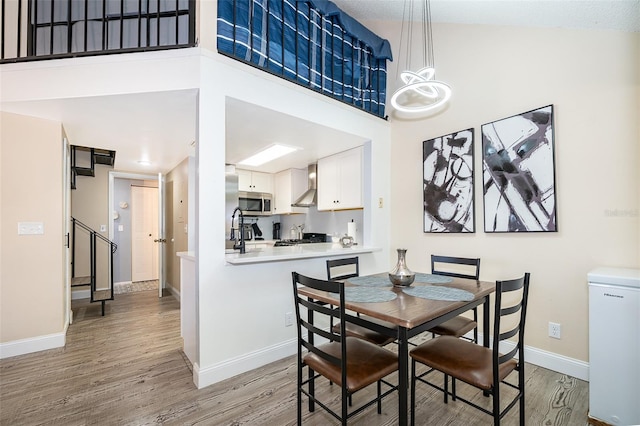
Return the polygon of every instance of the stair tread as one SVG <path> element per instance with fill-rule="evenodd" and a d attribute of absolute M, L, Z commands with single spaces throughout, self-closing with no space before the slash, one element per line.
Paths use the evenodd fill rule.
<path fill-rule="evenodd" d="M 78 176 L 79 175 L 84 176 L 88 176 L 92 177 L 95 175 L 94 170 L 94 169 L 86 167 L 77 167 L 77 165 L 74 169 Z"/>
<path fill-rule="evenodd" d="M 90 285 L 91 281 L 91 277 L 89 276 L 83 276 L 81 277 L 73 277 L 71 280 L 71 286 L 83 286 Z"/>
<path fill-rule="evenodd" d="M 101 301 L 106 300 L 113 300 L 112 294 L 110 290 L 98 290 L 93 292 L 93 302 Z"/>
<path fill-rule="evenodd" d="M 113 166 L 115 161 L 115 151 L 104 150 L 100 150 L 96 149 L 94 152 L 94 160 L 96 164 L 106 165 L 109 166 Z"/>

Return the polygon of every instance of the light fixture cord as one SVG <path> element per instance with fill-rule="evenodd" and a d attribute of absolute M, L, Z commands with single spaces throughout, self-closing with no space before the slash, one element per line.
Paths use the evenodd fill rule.
<path fill-rule="evenodd" d="M 426 15 L 428 26 L 428 65 L 435 69 L 435 64 L 433 42 L 432 20 L 431 7 L 431 0 L 426 0 Z"/>
<path fill-rule="evenodd" d="M 433 45 L 432 17 L 431 12 L 431 0 L 421 0 L 422 38 L 422 45 L 423 51 L 422 64 L 422 68 L 428 67 L 435 68 L 434 52 Z M 411 69 L 411 53 L 413 50 L 413 35 L 414 7 L 413 0 L 405 0 L 404 2 L 402 26 L 401 27 L 399 55 L 403 53 L 403 45 L 406 45 L 405 54 L 405 70 Z M 398 78 L 401 68 L 399 65 L 396 71 L 396 78 Z M 406 43 L 403 42 L 406 35 Z"/>

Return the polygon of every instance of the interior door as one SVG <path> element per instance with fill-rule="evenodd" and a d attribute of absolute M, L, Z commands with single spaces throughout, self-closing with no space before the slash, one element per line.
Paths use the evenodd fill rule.
<path fill-rule="evenodd" d="M 159 281 L 158 289 L 159 293 L 159 297 L 163 297 L 163 289 L 165 288 L 166 270 L 166 263 L 165 259 L 166 253 L 166 231 L 165 220 L 166 190 L 165 179 L 162 173 L 158 173 L 158 198 L 157 207 L 158 211 L 157 236 L 155 240 L 158 252 L 158 268 L 157 272 Z"/>
<path fill-rule="evenodd" d="M 71 275 L 70 242 L 71 199 L 70 193 L 71 185 L 71 148 L 66 136 L 63 140 L 63 164 L 64 168 L 63 175 L 63 219 L 64 223 L 63 228 L 63 240 L 65 245 L 64 254 L 64 266 L 65 304 L 65 310 L 67 314 L 66 322 L 70 325 L 73 321 L 73 313 L 71 309 Z"/>
<path fill-rule="evenodd" d="M 132 251 L 131 274 L 133 282 L 159 279 L 158 271 L 159 269 L 159 244 L 153 240 L 158 240 L 159 220 L 159 188 L 143 186 L 131 186 L 131 227 Z"/>

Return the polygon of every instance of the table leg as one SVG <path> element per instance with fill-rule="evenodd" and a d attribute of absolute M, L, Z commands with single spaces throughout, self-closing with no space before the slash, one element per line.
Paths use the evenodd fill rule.
<path fill-rule="evenodd" d="M 398 424 L 401 426 L 406 426 L 408 423 L 408 373 L 408 346 L 407 329 L 403 327 L 398 327 Z"/>

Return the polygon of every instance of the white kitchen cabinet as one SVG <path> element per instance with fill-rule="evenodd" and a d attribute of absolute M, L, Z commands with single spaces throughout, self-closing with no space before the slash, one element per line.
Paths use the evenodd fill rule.
<path fill-rule="evenodd" d="M 317 206 L 318 210 L 336 210 L 362 208 L 363 206 L 362 195 L 363 151 L 361 146 L 332 156 L 323 158 L 318 160 L 318 176 L 317 185 L 318 191 Z"/>
<path fill-rule="evenodd" d="M 288 169 L 275 174 L 274 179 L 274 187 L 275 207 L 274 214 L 306 213 L 309 208 L 299 207 L 292 207 L 291 204 L 297 200 L 308 188 L 308 173 L 306 169 Z"/>
<path fill-rule="evenodd" d="M 256 192 L 273 193 L 273 175 L 268 173 L 259 172 L 240 169 L 236 169 L 238 176 L 238 187 L 239 191 Z"/>

